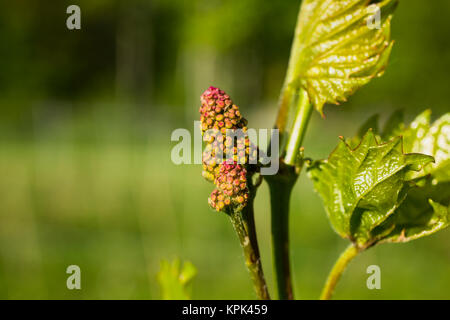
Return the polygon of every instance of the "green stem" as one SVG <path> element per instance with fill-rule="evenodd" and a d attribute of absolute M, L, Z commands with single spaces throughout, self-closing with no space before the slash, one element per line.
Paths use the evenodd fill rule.
<path fill-rule="evenodd" d="M 327 300 L 331 299 L 331 297 L 338 282 L 342 274 L 346 268 L 349 262 L 360 252 L 357 247 L 352 244 L 351 243 L 341 255 L 336 262 L 331 271 L 329 275 L 320 297 L 321 300 Z"/>
<path fill-rule="evenodd" d="M 256 230 L 254 218 L 253 206 L 253 202 L 251 199 L 245 208 L 230 213 L 230 219 L 237 234 L 244 253 L 245 262 L 251 277 L 258 299 L 265 300 L 270 300 L 268 289 L 264 276 L 256 234 Z"/>
<path fill-rule="evenodd" d="M 289 241 L 289 210 L 290 196 L 296 180 L 295 168 L 285 166 L 282 170 L 286 170 L 293 171 L 292 174 L 282 174 L 274 176 L 270 176 L 266 177 L 269 186 L 271 203 L 271 223 L 273 264 L 276 286 L 279 300 L 290 300 L 294 299 L 290 262 Z"/>
<path fill-rule="evenodd" d="M 303 141 L 306 131 L 311 115 L 313 109 L 306 91 L 302 89 L 300 89 L 298 100 L 297 112 L 295 118 L 294 123 L 286 148 L 286 153 L 284 159 L 285 163 L 289 165 L 295 165 L 301 144 Z"/>

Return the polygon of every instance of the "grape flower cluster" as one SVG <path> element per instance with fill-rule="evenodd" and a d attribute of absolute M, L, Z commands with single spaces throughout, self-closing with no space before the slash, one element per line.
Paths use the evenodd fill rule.
<path fill-rule="evenodd" d="M 240 113 L 239 108 L 223 90 L 210 86 L 201 96 L 201 106 L 199 110 L 200 114 L 202 136 L 206 146 L 202 155 L 203 177 L 216 185 L 216 189 L 211 194 L 208 201 L 211 207 L 219 211 L 224 211 L 231 206 L 238 206 L 245 207 L 249 198 L 249 191 L 247 181 L 249 177 L 249 168 L 248 164 L 257 157 L 257 149 L 252 147 L 247 132 L 247 121 Z M 229 134 L 238 132 L 239 134 Z"/>

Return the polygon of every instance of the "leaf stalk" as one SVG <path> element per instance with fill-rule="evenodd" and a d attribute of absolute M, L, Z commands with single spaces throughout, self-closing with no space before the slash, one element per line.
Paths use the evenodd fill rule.
<path fill-rule="evenodd" d="M 320 296 L 320 300 L 330 300 L 333 294 L 335 288 L 343 273 L 351 260 L 357 256 L 360 251 L 354 244 L 350 244 L 339 257 L 328 276 L 327 280 Z"/>

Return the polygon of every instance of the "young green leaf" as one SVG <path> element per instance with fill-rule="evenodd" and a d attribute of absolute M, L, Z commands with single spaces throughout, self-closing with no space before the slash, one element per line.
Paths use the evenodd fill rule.
<path fill-rule="evenodd" d="M 352 149 L 343 139 L 327 160 L 313 162 L 308 169 L 308 174 L 313 181 L 315 189 L 323 199 L 328 216 L 336 232 L 343 237 L 352 240 L 359 248 L 365 248 L 373 244 L 372 230 L 383 223 L 399 207 L 405 196 L 405 191 L 408 184 L 407 175 L 410 171 L 420 170 L 427 164 L 433 161 L 433 157 L 421 154 L 404 154 L 402 148 L 402 138 L 398 137 L 384 144 L 379 144 L 372 130 L 369 130 L 363 138 L 360 144 L 356 149 Z"/>
<path fill-rule="evenodd" d="M 180 259 L 176 259 L 171 263 L 165 259 L 161 261 L 160 271 L 158 272 L 157 277 L 158 282 L 161 288 L 162 300 L 187 300 L 191 298 L 191 289 L 190 285 L 197 272 L 195 266 L 186 260 L 181 268 Z"/>
<path fill-rule="evenodd" d="M 386 67 L 393 43 L 390 39 L 390 25 L 392 14 L 398 3 L 397 0 L 374 1 L 368 0 L 303 0 L 299 21 L 298 32 L 295 36 L 291 62 L 295 63 L 287 77 L 289 81 L 288 85 L 295 89 L 302 88 L 306 90 L 311 101 L 321 114 L 325 103 L 337 104 L 341 101 L 345 101 L 354 91 L 366 84 L 373 78 L 381 75 Z M 371 21 L 377 14 L 377 10 L 380 18 L 379 25 L 371 25 Z"/>
<path fill-rule="evenodd" d="M 411 178 L 420 178 L 430 174 L 434 183 L 450 181 L 450 113 L 446 113 L 430 125 L 431 110 L 426 110 L 416 117 L 416 118 L 409 126 L 405 126 L 403 119 L 403 113 L 400 109 L 392 114 L 386 123 L 381 133 L 377 137 L 382 141 L 387 141 L 399 136 L 403 136 L 403 147 L 405 153 L 420 153 L 429 155 L 435 157 L 435 162 L 427 166 L 423 171 L 413 174 Z M 376 134 L 378 131 L 378 115 L 374 115 L 367 120 L 360 128 L 355 136 L 348 141 L 350 145 L 355 146 L 361 141 L 362 136 L 361 132 L 364 132 L 371 127 Z"/>
<path fill-rule="evenodd" d="M 435 158 L 435 162 L 427 164 L 421 171 L 410 171 L 405 174 L 405 181 L 412 181 L 411 185 L 406 184 L 401 191 L 401 196 L 397 206 L 383 222 L 371 230 L 368 237 L 373 243 L 394 242 L 404 242 L 432 234 L 447 227 L 449 218 L 445 213 L 442 208 L 448 208 L 450 201 L 450 169 L 449 164 L 450 142 L 450 114 L 446 114 L 430 125 L 431 112 L 427 110 L 418 116 L 407 128 L 403 121 L 403 111 L 397 111 L 389 118 L 380 134 L 375 136 L 382 141 L 391 140 L 403 135 L 403 151 L 407 153 L 418 152 L 427 154 Z M 370 128 L 375 132 L 379 132 L 378 115 L 369 118 L 361 127 L 353 138 L 348 140 L 348 144 L 355 146 L 362 141 L 361 132 Z"/>

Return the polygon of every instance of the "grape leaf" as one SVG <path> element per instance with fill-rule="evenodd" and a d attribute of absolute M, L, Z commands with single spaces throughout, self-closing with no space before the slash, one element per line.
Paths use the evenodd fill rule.
<path fill-rule="evenodd" d="M 405 126 L 403 119 L 403 112 L 399 110 L 392 114 L 386 123 L 381 134 L 376 136 L 382 141 L 387 141 L 392 139 L 397 136 L 403 136 L 403 147 L 405 153 L 420 153 L 429 155 L 435 157 L 435 162 L 428 165 L 423 171 L 413 174 L 412 177 L 416 178 L 420 178 L 430 174 L 434 183 L 450 181 L 450 113 L 446 113 L 430 125 L 431 110 L 426 110 L 416 117 L 409 126 Z M 348 140 L 349 144 L 353 146 L 357 145 L 361 141 L 362 133 L 371 128 L 375 133 L 379 132 L 378 115 L 374 115 L 367 120 L 360 128 L 354 138 Z"/>
<path fill-rule="evenodd" d="M 371 231 L 371 238 L 376 242 L 404 242 L 423 237 L 443 229 L 448 226 L 449 217 L 442 208 L 448 208 L 450 201 L 450 167 L 449 163 L 450 143 L 450 113 L 444 115 L 430 125 L 431 110 L 427 110 L 420 114 L 409 126 L 405 126 L 403 119 L 403 112 L 399 110 L 393 113 L 384 126 L 381 134 L 376 137 L 382 140 L 388 140 L 398 136 L 403 136 L 403 144 L 404 152 L 418 152 L 427 154 L 435 158 L 435 162 L 427 165 L 419 172 L 410 172 L 406 175 L 407 180 L 414 180 L 414 184 L 406 187 L 403 191 L 405 197 L 393 214 L 381 224 Z M 347 140 L 354 146 L 361 141 L 361 132 L 369 127 L 378 132 L 378 115 L 369 118 L 361 127 L 353 139 Z"/>
<path fill-rule="evenodd" d="M 323 105 L 327 103 L 339 104 L 339 102 L 345 101 L 354 91 L 366 84 L 373 78 L 381 75 L 386 67 L 393 43 L 390 39 L 390 25 L 393 12 L 398 4 L 397 0 L 372 1 L 368 0 L 303 0 L 301 9 L 298 26 L 292 53 L 295 66 L 288 78 L 292 80 L 288 85 L 306 90 L 311 101 L 319 112 L 322 113 Z M 371 21 L 378 7 L 380 19 L 378 28 L 369 26 Z"/>
<path fill-rule="evenodd" d="M 308 174 L 314 184 L 315 189 L 323 199 L 328 216 L 335 231 L 344 238 L 348 238 L 361 248 L 371 245 L 372 236 L 371 231 L 385 221 L 398 208 L 405 197 L 405 191 L 408 184 L 406 177 L 410 171 L 419 171 L 428 163 L 433 161 L 433 157 L 421 154 L 404 154 L 402 148 L 402 137 L 397 137 L 384 144 L 379 144 L 372 130 L 369 130 L 366 134 L 357 148 L 353 149 L 342 139 L 338 146 L 331 154 L 327 160 L 315 161 L 308 167 Z"/>
<path fill-rule="evenodd" d="M 449 226 L 450 218 L 449 206 L 450 204 L 450 182 L 446 182 L 434 183 L 432 178 L 429 176 L 424 179 L 420 180 L 421 184 L 412 187 L 408 190 L 406 198 L 395 212 L 393 216 L 389 219 L 381 226 L 381 230 L 391 230 L 382 235 L 378 234 L 379 230 L 373 230 L 373 236 L 378 238 L 381 243 L 386 242 L 405 242 L 423 237 L 432 234 Z"/>

